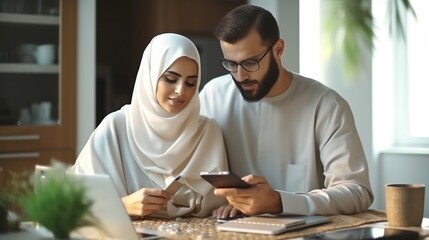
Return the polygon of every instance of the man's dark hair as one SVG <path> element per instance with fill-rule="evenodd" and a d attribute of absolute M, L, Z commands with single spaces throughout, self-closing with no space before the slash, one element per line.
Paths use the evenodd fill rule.
<path fill-rule="evenodd" d="M 228 12 L 222 19 L 215 30 L 215 36 L 220 40 L 230 43 L 234 43 L 242 39 L 251 31 L 254 27 L 261 37 L 264 44 L 268 45 L 273 43 L 279 39 L 279 28 L 276 20 L 270 12 L 260 7 L 246 4 L 237 7 Z"/>

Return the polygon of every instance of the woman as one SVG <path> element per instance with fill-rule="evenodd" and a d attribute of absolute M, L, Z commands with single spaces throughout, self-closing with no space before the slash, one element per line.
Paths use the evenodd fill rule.
<path fill-rule="evenodd" d="M 226 155 L 221 131 L 214 121 L 199 115 L 200 110 L 198 90 L 201 79 L 201 70 L 199 54 L 194 44 L 187 38 L 178 34 L 167 33 L 155 36 L 145 49 L 135 83 L 131 104 L 123 106 L 120 110 L 107 115 L 92 134 L 71 170 L 75 173 L 102 173 L 110 175 L 122 199 L 128 213 L 133 216 L 151 216 L 172 218 L 185 215 L 189 216 L 204 217 L 211 214 L 212 210 L 225 203 L 223 198 L 214 196 L 211 186 L 198 176 L 201 171 L 218 171 L 227 169 Z M 180 176 L 179 182 L 183 184 L 174 196 L 163 189 L 177 176 Z"/>

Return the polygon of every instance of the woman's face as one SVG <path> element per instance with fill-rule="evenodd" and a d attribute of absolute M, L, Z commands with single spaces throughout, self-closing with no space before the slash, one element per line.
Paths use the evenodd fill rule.
<path fill-rule="evenodd" d="M 172 113 L 178 113 L 187 106 L 192 98 L 196 91 L 198 78 L 198 67 L 197 62 L 187 57 L 180 57 L 164 72 L 158 80 L 157 86 L 156 97 L 158 102 L 167 112 Z"/>

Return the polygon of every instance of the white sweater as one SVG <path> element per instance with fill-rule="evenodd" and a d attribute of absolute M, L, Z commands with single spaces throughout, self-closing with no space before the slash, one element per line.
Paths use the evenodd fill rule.
<path fill-rule="evenodd" d="M 216 119 L 222 129 L 226 145 L 230 169 L 240 176 L 251 174 L 264 176 L 273 188 L 281 194 L 284 214 L 322 215 L 359 213 L 366 210 L 372 204 L 373 196 L 368 175 L 368 168 L 362 145 L 357 132 L 351 110 L 347 102 L 333 90 L 314 80 L 295 74 L 289 88 L 279 96 L 268 98 L 255 102 L 245 102 L 229 74 L 212 80 L 206 84 L 200 95 L 202 115 Z"/>

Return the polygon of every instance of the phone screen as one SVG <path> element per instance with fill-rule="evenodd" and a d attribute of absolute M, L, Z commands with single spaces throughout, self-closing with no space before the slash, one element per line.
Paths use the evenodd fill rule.
<path fill-rule="evenodd" d="M 222 171 L 220 172 L 202 172 L 201 171 L 200 176 L 212 185 L 217 188 L 247 188 L 251 187 L 251 185 L 245 182 L 239 177 L 233 173 L 228 171 Z"/>
<path fill-rule="evenodd" d="M 326 240 L 353 239 L 366 239 L 371 240 L 369 239 L 392 240 L 408 239 L 410 240 L 415 239 L 419 239 L 419 233 L 414 231 L 407 230 L 386 228 L 378 227 L 362 227 L 358 228 L 351 228 L 339 230 L 330 231 L 307 236 L 303 239 L 322 239 Z"/>
<path fill-rule="evenodd" d="M 181 177 L 180 175 L 176 177 L 169 185 L 164 188 L 164 190 L 171 194 L 172 195 L 173 195 L 181 188 L 183 184 L 178 181 Z"/>

